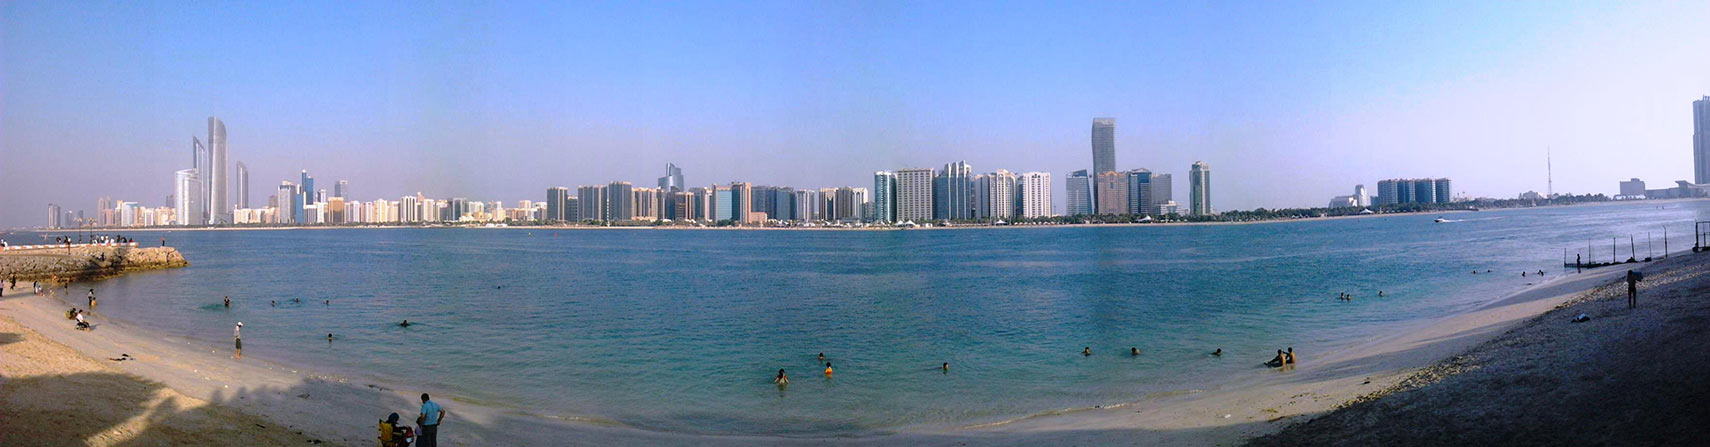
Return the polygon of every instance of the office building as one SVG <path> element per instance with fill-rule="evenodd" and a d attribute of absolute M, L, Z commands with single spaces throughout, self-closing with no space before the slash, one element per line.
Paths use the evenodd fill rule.
<path fill-rule="evenodd" d="M 1619 183 L 1620 196 L 1624 198 L 1643 198 L 1646 194 L 1646 186 L 1645 182 L 1637 178 L 1633 178 L 1628 181 L 1623 181 Z"/>
<path fill-rule="evenodd" d="M 1202 216 L 1215 214 L 1211 199 L 1211 177 L 1209 165 L 1203 162 L 1196 162 L 1190 167 L 1189 176 L 1190 185 L 1189 210 L 1191 215 Z"/>
<path fill-rule="evenodd" d="M 230 224 L 232 220 L 231 215 L 232 203 L 228 199 L 231 182 L 227 172 L 227 155 L 226 130 L 223 122 L 214 117 L 208 117 L 209 133 L 208 137 L 209 165 L 207 171 L 198 173 L 204 180 L 210 192 L 206 205 L 209 209 L 210 219 L 207 223 L 216 225 Z"/>
<path fill-rule="evenodd" d="M 1710 95 L 1706 95 L 1701 99 L 1693 102 L 1694 118 L 1693 124 L 1694 132 L 1693 136 L 1694 148 L 1694 184 L 1710 184 Z"/>
<path fill-rule="evenodd" d="M 61 206 L 51 202 L 48 206 L 48 218 L 45 226 L 50 229 L 55 229 L 62 228 L 64 224 L 64 220 Z"/>
<path fill-rule="evenodd" d="M 606 213 L 605 187 L 598 185 L 579 186 L 577 196 L 579 204 L 578 218 L 583 221 L 599 221 L 604 220 Z"/>
<path fill-rule="evenodd" d="M 246 164 L 237 161 L 236 166 L 236 208 L 250 209 L 250 187 L 249 174 Z"/>
<path fill-rule="evenodd" d="M 1093 169 L 1092 173 L 1095 177 L 1099 174 L 1116 171 L 1114 139 L 1115 118 L 1095 118 L 1092 124 L 1091 138 L 1093 157 Z"/>
<path fill-rule="evenodd" d="M 666 174 L 658 179 L 658 186 L 662 191 L 667 193 L 671 192 L 682 191 L 686 188 L 684 181 L 683 175 L 679 167 L 669 162 L 666 167 Z"/>
<path fill-rule="evenodd" d="M 896 174 L 891 171 L 877 171 L 872 174 L 872 221 L 879 223 L 894 223 L 896 219 Z"/>
<path fill-rule="evenodd" d="M 635 206 L 632 183 L 624 181 L 614 181 L 607 185 L 604 194 L 606 200 L 604 220 L 610 222 L 616 222 L 633 220 L 635 215 Z"/>
<path fill-rule="evenodd" d="M 1173 197 L 1173 178 L 1171 174 L 1151 173 L 1146 195 L 1148 202 L 1147 209 L 1155 216 L 1165 216 L 1176 213 L 1172 210 L 1167 210 L 1162 207 L 1166 204 L 1174 204 Z"/>
<path fill-rule="evenodd" d="M 1094 195 L 1096 202 L 1095 210 L 1096 214 L 1109 215 L 1127 214 L 1129 210 L 1128 195 L 1128 174 L 1120 172 L 1111 171 L 1098 173 L 1094 181 Z"/>
<path fill-rule="evenodd" d="M 976 184 L 976 218 L 998 220 L 1007 220 L 1015 218 L 1019 204 L 1018 199 L 1019 177 L 1013 173 L 1001 169 L 995 172 L 978 177 Z"/>
<path fill-rule="evenodd" d="M 794 197 L 793 204 L 796 220 L 807 222 L 812 222 L 824 219 L 818 212 L 819 195 L 817 191 L 808 189 L 799 189 L 794 191 Z"/>
<path fill-rule="evenodd" d="M 896 171 L 896 222 L 911 222 L 924 223 L 933 219 L 933 192 L 934 172 L 930 169 L 901 169 Z"/>
<path fill-rule="evenodd" d="M 1151 179 L 1152 173 L 1148 170 L 1143 168 L 1130 170 L 1124 173 L 1126 177 L 1126 199 L 1128 203 L 1127 214 L 1139 215 L 1144 216 L 1153 214 L 1153 205 L 1151 197 Z"/>
<path fill-rule="evenodd" d="M 568 220 L 566 210 L 568 203 L 569 190 L 565 187 L 554 187 L 547 190 L 545 220 L 549 222 L 563 222 Z"/>
<path fill-rule="evenodd" d="M 175 171 L 174 194 L 176 202 L 174 206 L 176 216 L 174 220 L 180 225 L 199 225 L 195 218 L 200 215 L 198 211 L 202 205 L 196 201 L 200 198 L 199 192 L 204 188 L 195 168 Z"/>
<path fill-rule="evenodd" d="M 1453 202 L 1451 183 L 1451 179 L 1445 178 L 1432 179 L 1435 203 L 1445 204 Z"/>
<path fill-rule="evenodd" d="M 282 181 L 277 190 L 277 195 L 283 203 L 276 210 L 274 214 L 278 223 L 283 224 L 291 224 L 297 222 L 297 218 L 301 213 L 301 204 L 300 200 L 295 200 L 298 196 L 297 185 L 287 181 Z"/>
<path fill-rule="evenodd" d="M 1378 205 L 1393 205 L 1399 203 L 1399 185 L 1397 180 L 1391 179 L 1387 180 L 1382 180 L 1378 182 L 1378 195 L 1376 200 Z"/>
<path fill-rule="evenodd" d="M 331 197 L 338 198 L 348 198 L 350 193 L 348 180 L 343 180 L 341 179 L 335 183 L 335 187 Z"/>
<path fill-rule="evenodd" d="M 1094 214 L 1091 191 L 1091 182 L 1086 170 L 1080 170 L 1070 173 L 1066 179 L 1066 205 L 1065 214 L 1071 216 Z"/>
<path fill-rule="evenodd" d="M 1052 204 L 1050 175 L 1045 172 L 1027 172 L 1019 175 L 1017 191 L 1018 215 L 1025 218 L 1039 218 L 1051 216 Z"/>
<path fill-rule="evenodd" d="M 973 214 L 974 203 L 972 199 L 973 183 L 971 166 L 964 161 L 946 164 L 944 169 L 934 180 L 933 187 L 933 218 L 941 220 L 970 219 Z"/>

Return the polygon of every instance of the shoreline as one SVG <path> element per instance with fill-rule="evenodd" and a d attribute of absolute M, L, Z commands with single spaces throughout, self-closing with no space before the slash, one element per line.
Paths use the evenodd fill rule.
<path fill-rule="evenodd" d="M 966 443 L 1023 445 L 1056 442 L 1127 443 L 1136 440 L 1191 444 L 1232 443 L 1278 430 L 1294 418 L 1324 413 L 1347 401 L 1390 387 L 1417 371 L 1487 339 L 1609 280 L 1625 269 L 1602 269 L 1584 274 L 1560 276 L 1496 298 L 1463 313 L 1402 324 L 1390 335 L 1370 338 L 1333 352 L 1301 353 L 1303 361 L 1290 372 L 1256 368 L 1242 379 L 1205 390 L 1181 390 L 1157 393 L 1133 402 L 1100 407 L 1051 410 L 992 423 L 949 427 L 908 427 L 873 430 L 874 434 L 849 437 L 795 437 L 784 435 L 711 435 L 652 431 L 591 419 L 580 420 L 479 405 L 448 394 L 436 399 L 448 403 L 447 445 L 495 443 L 558 444 L 568 437 L 590 445 L 642 442 L 671 445 L 794 445 L 798 444 L 877 445 L 897 443 L 943 445 Z M 240 362 L 232 360 L 229 349 L 179 337 L 161 337 L 146 329 L 96 315 L 97 331 L 84 333 L 72 330 L 62 317 L 64 302 L 52 297 L 18 296 L 26 291 L 11 290 L 0 303 L 0 318 L 11 319 L 51 341 L 90 358 L 130 353 L 143 361 L 117 363 L 116 369 L 194 398 L 299 428 L 324 441 L 352 445 L 370 442 L 373 421 L 392 411 L 412 420 L 418 390 L 399 390 L 394 377 L 375 380 L 310 372 L 305 369 L 258 359 L 259 352 Z"/>
<path fill-rule="evenodd" d="M 1158 227 L 1246 225 L 1375 218 L 1440 214 L 1455 214 L 1473 212 L 1499 212 L 1509 210 L 1630 204 L 1629 200 L 1589 203 L 1579 203 L 1530 207 L 1500 208 L 1485 210 L 1442 210 L 1431 212 L 1405 212 L 1247 221 L 1122 223 L 1021 224 L 1011 225 L 958 225 L 908 228 L 886 227 L 783 227 L 749 226 L 705 227 L 674 225 L 605 226 L 601 225 L 521 225 L 497 227 L 487 227 L 482 224 L 452 225 L 373 225 L 299 226 L 210 227 L 114 227 L 59 229 L 16 229 L 7 231 L 49 234 L 92 232 L 162 232 L 185 231 L 242 231 L 325 230 L 348 229 L 462 229 L 495 230 L 701 230 L 728 231 L 897 231 L 1042 228 Z M 1695 198 L 1646 201 L 1662 205 L 1681 202 L 1710 199 Z"/>

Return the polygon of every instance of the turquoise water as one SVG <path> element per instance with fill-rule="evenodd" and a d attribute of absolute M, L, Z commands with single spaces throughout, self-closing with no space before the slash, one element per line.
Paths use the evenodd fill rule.
<path fill-rule="evenodd" d="M 1537 280 L 1521 270 L 1561 275 L 1562 248 L 1608 258 L 1609 237 L 1636 234 L 1641 259 L 1648 230 L 1661 251 L 1662 224 L 1669 224 L 1674 250 L 1690 245 L 1690 220 L 1710 218 L 1710 201 L 1505 210 L 1446 215 L 1458 222 L 1437 224 L 1430 215 L 1249 225 L 982 229 L 945 231 L 689 231 L 504 229 L 367 229 L 137 233 L 145 243 L 164 236 L 193 262 L 185 269 L 131 275 L 96 284 L 105 316 L 205 342 L 213 349 L 228 347 L 231 324 L 242 320 L 248 355 L 560 417 L 583 417 L 666 431 L 824 436 L 985 423 L 1047 411 L 1135 401 L 1152 392 L 1214 388 L 1254 379 L 1274 349 L 1291 346 L 1307 355 L 1334 350 L 1412 322 L 1474 307 Z M 834 379 L 825 379 L 815 357 L 822 351 L 837 368 Z M 781 390 L 769 381 L 779 368 L 788 369 L 793 385 Z M 1333 299 L 1343 290 L 1359 297 L 1351 303 Z M 217 304 L 225 294 L 234 298 L 231 310 Z"/>

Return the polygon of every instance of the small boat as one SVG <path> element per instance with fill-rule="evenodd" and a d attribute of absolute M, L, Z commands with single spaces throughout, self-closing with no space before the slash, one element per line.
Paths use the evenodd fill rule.
<path fill-rule="evenodd" d="M 1450 222 L 1450 221 L 1442 217 L 1440 217 L 1436 219 L 1433 221 L 1436 223 L 1446 223 Z"/>

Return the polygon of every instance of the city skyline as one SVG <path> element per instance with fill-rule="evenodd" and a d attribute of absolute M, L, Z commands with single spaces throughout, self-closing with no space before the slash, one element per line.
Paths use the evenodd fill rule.
<path fill-rule="evenodd" d="M 1513 5 L 1325 5 L 1320 8 L 1108 5 L 1096 18 L 1038 5 L 976 9 L 959 21 L 942 20 L 956 5 L 802 5 L 790 8 L 714 8 L 692 5 L 664 12 L 629 6 L 600 10 L 563 5 L 504 32 L 470 24 L 509 18 L 525 7 L 423 9 L 407 20 L 390 20 L 397 6 L 248 5 L 202 10 L 184 4 L 140 1 L 93 14 L 75 14 L 76 4 L 8 3 L 2 14 L 8 34 L 0 139 L 9 160 L 0 169 L 0 209 L 36 210 L 3 214 L 0 227 L 41 226 L 40 208 L 52 202 L 73 210 L 121 191 L 150 205 L 174 192 L 183 134 L 200 135 L 185 124 L 214 115 L 233 127 L 222 158 L 243 161 L 263 190 L 301 169 L 354 179 L 375 198 L 410 194 L 538 200 L 545 187 L 625 180 L 648 186 L 664 162 L 693 167 L 694 177 L 807 187 L 871 184 L 873 170 L 967 160 L 983 173 L 992 168 L 1052 173 L 1059 189 L 1072 171 L 1092 169 L 1085 124 L 1090 117 L 1119 117 L 1113 143 L 1117 172 L 1140 167 L 1181 177 L 1194 160 L 1218 166 L 1216 209 L 1311 207 L 1382 178 L 1450 176 L 1468 196 L 1504 197 L 1546 187 L 1543 152 L 1554 150 L 1555 192 L 1612 193 L 1617 180 L 1637 177 L 1658 184 L 1694 179 L 1693 124 L 1681 114 L 1710 88 L 1710 62 L 1677 56 L 1710 45 L 1695 23 L 1705 4 L 1584 4 L 1541 10 Z M 682 21 L 671 33 L 652 37 L 594 23 Z M 209 41 L 163 17 L 189 18 L 237 38 Z M 97 168 L 94 178 L 59 173 L 67 159 Z M 574 45 L 570 41 L 626 42 L 620 51 Z M 242 33 L 239 23 L 290 31 L 276 34 Z M 322 53 L 329 41 L 360 42 L 352 48 Z M 1044 26 L 1024 39 L 1002 30 Z M 378 26 L 321 26 L 324 19 Z M 113 25 L 132 17 L 156 17 L 123 27 Z M 60 29 L 106 29 L 66 36 Z M 490 61 L 475 69 L 462 60 Z"/>

